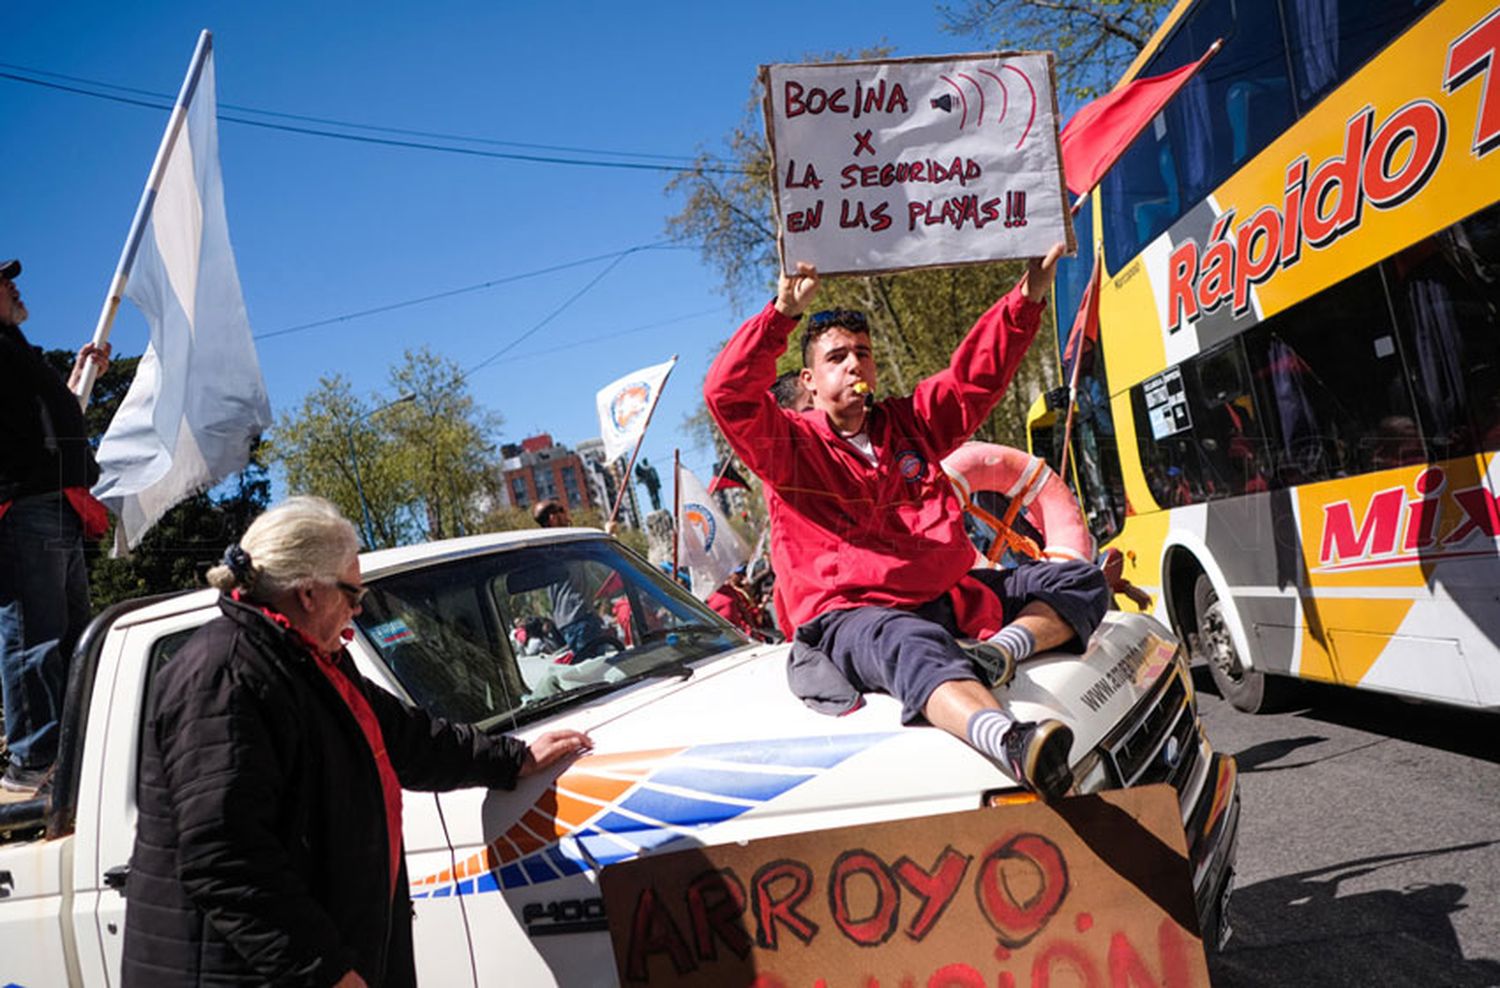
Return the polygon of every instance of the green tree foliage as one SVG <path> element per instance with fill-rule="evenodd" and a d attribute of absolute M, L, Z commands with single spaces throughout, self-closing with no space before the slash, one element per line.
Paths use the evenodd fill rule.
<path fill-rule="evenodd" d="M 1060 88 L 1078 98 L 1089 98 L 1110 89 L 1152 36 L 1174 0 L 967 0 L 961 3 L 939 5 L 946 31 L 997 50 L 1055 50 Z"/>
<path fill-rule="evenodd" d="M 909 393 L 918 381 L 947 365 L 954 348 L 979 316 L 1017 282 L 1024 268 L 1017 262 L 914 271 L 873 277 L 825 278 L 815 308 L 850 307 L 864 310 L 872 317 L 872 340 L 880 376 L 880 390 L 886 394 Z M 684 208 L 667 221 L 670 234 L 699 242 L 704 260 L 721 272 L 724 291 L 737 305 L 773 294 L 778 270 L 769 155 L 759 114 L 759 83 L 744 121 L 727 135 L 728 160 L 746 173 L 728 180 L 703 169 L 710 162 L 722 165 L 724 159 L 701 156 L 698 167 L 673 178 L 667 191 L 685 196 Z M 978 432 L 977 438 L 1025 447 L 1025 412 L 1034 397 L 1054 384 L 1056 360 L 1055 334 L 1046 321 L 1000 405 Z M 687 429 L 721 456 L 727 449 L 704 409 L 687 417 Z M 779 364 L 782 370 L 800 368 L 800 352 L 796 337 Z"/>
<path fill-rule="evenodd" d="M 88 547 L 87 557 L 92 604 L 96 610 L 121 600 L 203 586 L 202 574 L 222 556 L 223 551 L 269 503 L 270 483 L 258 443 L 252 446 L 249 466 L 209 492 L 198 493 L 170 509 L 128 556 L 112 558 L 107 551 L 114 541 L 113 527 L 99 544 Z M 86 429 L 96 448 L 134 379 L 139 357 L 123 357 L 112 360 L 107 371 L 97 379 L 85 415 Z M 69 372 L 75 355 L 66 350 L 50 350 L 45 355 L 49 363 L 65 378 Z"/>
<path fill-rule="evenodd" d="M 501 417 L 476 405 L 457 364 L 425 347 L 407 351 L 391 370 L 389 392 L 405 400 L 360 398 L 343 376 L 324 377 L 296 411 L 279 416 L 272 444 L 274 459 L 284 467 L 290 491 L 325 496 L 362 527 L 363 512 L 359 492 L 362 487 L 376 547 L 473 533 L 488 528 L 483 505 L 496 499 L 493 440 L 501 425 Z"/>
<path fill-rule="evenodd" d="M 140 545 L 127 556 L 112 558 L 103 550 L 112 544 L 113 531 L 90 556 L 90 583 L 92 600 L 96 609 L 126 598 L 204 586 L 203 573 L 222 558 L 225 547 L 238 539 L 256 515 L 265 510 L 270 501 L 270 480 L 257 442 L 245 469 L 211 491 L 199 493 L 174 506 L 147 532 Z"/>

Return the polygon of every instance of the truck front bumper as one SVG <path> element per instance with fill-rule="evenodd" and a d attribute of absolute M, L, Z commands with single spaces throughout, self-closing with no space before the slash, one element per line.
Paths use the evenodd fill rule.
<path fill-rule="evenodd" d="M 1228 906 L 1233 886 L 1240 814 L 1237 765 L 1233 757 L 1215 753 L 1211 757 L 1209 777 L 1185 825 L 1193 870 L 1193 884 L 1203 943 L 1209 951 L 1222 947 L 1231 934 Z"/>

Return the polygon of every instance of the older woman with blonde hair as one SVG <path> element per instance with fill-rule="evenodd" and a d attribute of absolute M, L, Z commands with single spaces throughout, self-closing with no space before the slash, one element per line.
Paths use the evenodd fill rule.
<path fill-rule="evenodd" d="M 440 791 L 465 786 L 513 788 L 516 780 L 590 746 L 586 734 L 552 731 L 530 743 L 449 723 L 408 707 L 358 674 L 345 648 L 363 596 L 356 531 L 332 504 L 320 498 L 296 496 L 260 515 L 208 576 L 221 592 L 221 615 L 196 632 L 156 678 L 157 707 L 142 740 L 138 826 L 128 885 L 123 984 L 129 986 L 229 985 L 414 986 L 409 896 L 401 846 L 401 789 Z"/>

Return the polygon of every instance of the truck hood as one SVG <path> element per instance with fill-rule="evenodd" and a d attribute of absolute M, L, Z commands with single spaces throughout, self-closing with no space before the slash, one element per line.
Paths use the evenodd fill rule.
<path fill-rule="evenodd" d="M 786 678 L 787 645 L 755 646 L 699 665 L 693 676 L 616 698 L 580 715 L 582 725 L 594 735 L 600 753 L 612 749 L 653 749 L 679 746 L 689 737 L 696 744 L 755 744 L 764 742 L 897 735 L 925 748 L 935 734 L 955 753 L 969 751 L 968 746 L 927 725 L 902 727 L 899 704 L 889 696 L 869 695 L 863 707 L 837 718 L 812 711 L 790 692 Z M 1012 682 L 994 694 L 1018 720 L 1058 718 L 1074 731 L 1073 761 L 1095 747 L 1148 694 L 1170 666 L 1179 643 L 1174 635 L 1149 615 L 1110 612 L 1084 654 L 1047 652 L 1021 663 Z"/>
<path fill-rule="evenodd" d="M 689 679 L 650 681 L 520 731 L 525 739 L 558 727 L 588 730 L 594 741 L 594 752 L 570 764 L 558 776 L 525 779 L 514 795 L 491 793 L 479 814 L 458 816 L 482 825 L 483 833 L 453 834 L 459 847 L 470 841 L 521 848 L 517 869 L 533 856 L 549 856 L 551 870 L 563 857 L 588 870 L 687 839 L 708 844 L 979 807 L 987 791 L 1015 788 L 1016 782 L 968 745 L 931 726 L 901 726 L 899 703 L 886 696 L 871 696 L 862 708 L 841 717 L 824 716 L 804 706 L 787 688 L 785 670 L 787 646 L 759 646 L 701 663 Z M 1177 642 L 1166 628 L 1145 615 L 1111 613 L 1083 655 L 1050 653 L 1022 663 L 1014 681 L 996 694 L 1021 719 L 1057 717 L 1074 729 L 1074 764 L 1122 724 L 1172 665 Z M 537 834 L 559 842 L 534 851 Z"/>

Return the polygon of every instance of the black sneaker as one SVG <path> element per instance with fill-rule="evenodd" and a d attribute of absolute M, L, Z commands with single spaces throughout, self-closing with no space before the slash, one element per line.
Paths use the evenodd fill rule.
<path fill-rule="evenodd" d="M 958 639 L 957 643 L 973 660 L 984 676 L 984 680 L 990 689 L 997 689 L 1007 684 L 1012 680 L 1015 670 L 1015 661 L 1008 651 L 993 642 L 970 639 Z"/>
<path fill-rule="evenodd" d="M 1002 739 L 1007 766 L 1016 779 L 1048 801 L 1065 796 L 1073 784 L 1068 759 L 1073 739 L 1072 730 L 1057 719 L 1049 719 L 1038 722 L 1017 722 L 1008 729 Z"/>
<path fill-rule="evenodd" d="M 7 767 L 0 779 L 0 787 L 9 792 L 34 795 L 50 781 L 51 767 L 40 769 L 25 769 L 12 762 Z"/>

